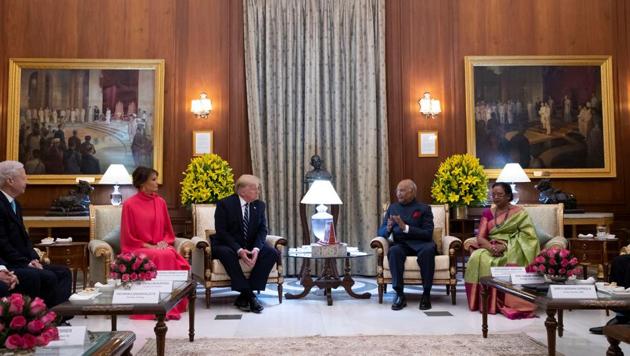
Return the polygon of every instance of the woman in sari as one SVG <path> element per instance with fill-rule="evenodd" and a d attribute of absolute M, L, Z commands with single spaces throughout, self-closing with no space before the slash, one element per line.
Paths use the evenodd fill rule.
<path fill-rule="evenodd" d="M 165 201 L 158 195 L 157 170 L 140 166 L 132 173 L 133 184 L 138 190 L 137 194 L 130 198 L 124 203 L 122 211 L 121 234 L 121 252 L 130 252 L 138 255 L 143 254 L 153 261 L 159 270 L 190 270 L 189 264 L 173 247 L 175 237 Z M 187 300 L 183 300 L 167 313 L 167 319 L 173 319 L 178 320 L 187 307 Z M 132 319 L 153 319 L 154 315 L 132 315 Z"/>
<path fill-rule="evenodd" d="M 523 208 L 510 203 L 513 199 L 511 187 L 505 183 L 494 183 L 492 189 L 493 207 L 484 211 L 480 222 L 477 243 L 467 263 L 465 275 L 465 284 L 469 307 L 472 311 L 481 309 L 481 286 L 478 280 L 482 277 L 490 275 L 490 267 L 501 266 L 525 266 L 531 263 L 540 251 L 539 242 L 533 224 L 528 214 Z M 495 315 L 497 310 L 510 319 L 533 317 L 535 307 L 531 304 L 508 295 L 498 294 L 495 288 L 489 290 L 488 312 Z"/>

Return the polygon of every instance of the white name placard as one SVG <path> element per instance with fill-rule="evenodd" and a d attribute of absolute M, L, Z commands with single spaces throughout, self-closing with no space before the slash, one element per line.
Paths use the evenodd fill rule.
<path fill-rule="evenodd" d="M 522 274 L 518 273 L 520 274 L 512 274 L 511 277 L 511 283 L 520 285 L 525 284 L 542 284 L 545 282 L 543 276 L 537 273 L 528 273 Z"/>
<path fill-rule="evenodd" d="M 151 291 L 129 290 L 115 290 L 113 295 L 112 304 L 157 304 L 159 301 L 159 291 Z"/>
<path fill-rule="evenodd" d="M 597 294 L 594 285 L 550 285 L 549 291 L 552 299 L 597 299 Z"/>
<path fill-rule="evenodd" d="M 516 266 L 506 266 L 502 267 L 491 267 L 491 277 L 499 279 L 509 281 L 512 274 L 525 274 L 526 272 L 524 267 Z"/>
<path fill-rule="evenodd" d="M 159 270 L 155 279 L 156 280 L 180 281 L 186 281 L 190 278 L 188 276 L 189 272 L 190 271 L 184 270 Z"/>
<path fill-rule="evenodd" d="M 173 286 L 173 281 L 169 280 L 153 280 L 149 281 L 145 281 L 133 283 L 131 289 L 133 291 L 139 290 L 146 291 L 156 291 L 162 293 L 168 293 L 172 292 Z"/>
<path fill-rule="evenodd" d="M 59 340 L 50 341 L 47 347 L 53 347 L 76 346 L 80 346 L 85 343 L 86 335 L 86 326 L 77 326 L 73 327 L 58 327 Z"/>

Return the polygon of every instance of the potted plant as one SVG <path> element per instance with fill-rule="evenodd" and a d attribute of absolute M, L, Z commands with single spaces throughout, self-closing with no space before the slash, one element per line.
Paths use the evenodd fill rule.
<path fill-rule="evenodd" d="M 205 155 L 194 157 L 189 164 L 184 174 L 184 178 L 181 184 L 181 204 L 188 207 L 192 204 L 204 204 L 213 203 L 234 193 L 234 177 L 232 169 L 226 161 L 216 154 L 205 154 Z"/>
<path fill-rule="evenodd" d="M 437 171 L 431 189 L 431 193 L 434 200 L 439 203 L 448 204 L 454 207 L 455 212 L 454 217 L 458 219 L 466 218 L 467 214 L 467 208 L 469 205 L 482 203 L 486 201 L 487 193 L 488 178 L 482 166 L 477 158 L 469 154 L 457 154 L 447 158 L 440 166 Z"/>

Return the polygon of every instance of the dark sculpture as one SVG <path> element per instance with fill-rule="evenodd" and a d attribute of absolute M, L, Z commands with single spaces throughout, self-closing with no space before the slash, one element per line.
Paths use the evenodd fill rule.
<path fill-rule="evenodd" d="M 90 195 L 94 188 L 86 181 L 80 180 L 77 184 L 74 190 L 70 190 L 68 195 L 62 196 L 54 200 L 46 215 L 51 216 L 89 216 Z"/>
<path fill-rule="evenodd" d="M 539 192 L 539 202 L 545 204 L 552 204 L 563 203 L 565 207 L 565 211 L 577 208 L 577 200 L 573 194 L 563 192 L 559 189 L 553 188 L 549 179 L 543 179 L 535 186 Z"/>
<path fill-rule="evenodd" d="M 314 168 L 306 173 L 304 179 L 305 183 L 309 184 L 316 180 L 327 180 L 332 181 L 332 176 L 329 172 L 322 168 L 323 160 L 317 155 L 313 155 L 310 161 L 310 165 Z"/>

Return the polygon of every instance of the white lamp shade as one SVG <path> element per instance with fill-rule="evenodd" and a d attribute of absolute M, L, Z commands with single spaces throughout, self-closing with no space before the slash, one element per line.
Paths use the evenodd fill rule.
<path fill-rule="evenodd" d="M 308 191 L 305 195 L 301 201 L 302 204 L 311 204 L 315 205 L 320 204 L 332 204 L 339 205 L 343 204 L 336 192 L 330 181 L 324 180 L 315 180 L 312 184 Z"/>
<path fill-rule="evenodd" d="M 530 180 L 526 173 L 518 163 L 509 163 L 505 165 L 496 181 L 496 182 L 517 183 L 530 182 Z"/>
<path fill-rule="evenodd" d="M 111 164 L 106 171 L 99 182 L 99 184 L 106 184 L 121 185 L 132 184 L 132 178 L 129 174 L 124 165 L 120 164 Z"/>

